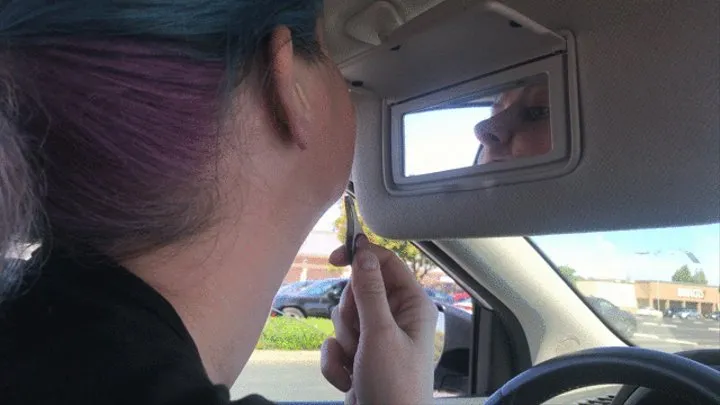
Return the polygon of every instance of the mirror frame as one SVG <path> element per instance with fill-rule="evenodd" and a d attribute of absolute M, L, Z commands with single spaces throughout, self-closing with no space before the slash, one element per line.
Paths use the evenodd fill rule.
<path fill-rule="evenodd" d="M 499 185 L 525 182 L 555 177 L 569 173 L 578 165 L 581 151 L 577 80 L 574 39 L 570 33 L 566 31 L 567 49 L 563 52 L 471 80 L 415 98 L 393 103 L 386 99 L 383 110 L 383 165 L 385 185 L 390 195 L 413 195 L 487 188 Z M 547 75 L 551 108 L 550 113 L 551 130 L 553 135 L 553 148 L 548 154 L 509 161 L 470 166 L 446 171 L 406 177 L 404 173 L 405 163 L 403 121 L 406 114 L 419 111 L 436 109 L 460 102 L 464 99 L 481 97 L 497 93 L 506 89 L 516 87 L 520 81 L 543 74 Z"/>

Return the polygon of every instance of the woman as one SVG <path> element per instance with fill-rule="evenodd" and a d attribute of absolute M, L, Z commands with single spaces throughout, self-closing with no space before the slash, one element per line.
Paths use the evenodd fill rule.
<path fill-rule="evenodd" d="M 546 80 L 538 84 L 534 84 L 505 91 L 498 96 L 492 107 L 492 116 L 478 123 L 474 128 L 476 137 L 481 144 L 475 160 L 476 164 L 483 164 L 544 155 L 552 151 L 552 141 L 550 119 L 549 91 Z"/>
<path fill-rule="evenodd" d="M 16 243 L 37 242 L 42 244 L 27 267 L 6 266 L 0 271 L 3 301 L 0 305 L 0 402 L 4 404 L 229 404 L 229 390 L 252 352 L 265 321 L 273 297 L 300 246 L 318 218 L 341 195 L 349 177 L 354 146 L 354 114 L 344 80 L 326 54 L 318 20 L 321 2 L 310 0 L 262 1 L 178 1 L 142 0 L 132 1 L 4 1 L 0 7 L 2 118 L 0 129 L 0 250 L 6 254 Z M 348 403 L 416 404 L 432 400 L 432 340 L 436 311 L 397 257 L 360 237 L 352 281 L 333 317 L 337 335 L 323 346 L 323 373 L 333 385 L 348 393 Z M 330 257 L 334 265 L 348 265 L 342 248 Z M 260 397 L 250 397 L 238 402 L 243 405 L 267 403 Z"/>

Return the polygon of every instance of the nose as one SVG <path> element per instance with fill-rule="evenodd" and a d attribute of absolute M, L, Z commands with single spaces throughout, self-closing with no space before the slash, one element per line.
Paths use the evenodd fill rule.
<path fill-rule="evenodd" d="M 516 113 L 516 108 L 509 107 L 488 119 L 480 122 L 475 127 L 475 135 L 482 144 L 488 147 L 507 145 L 510 143 L 514 134 L 514 129 L 517 124 Z"/>

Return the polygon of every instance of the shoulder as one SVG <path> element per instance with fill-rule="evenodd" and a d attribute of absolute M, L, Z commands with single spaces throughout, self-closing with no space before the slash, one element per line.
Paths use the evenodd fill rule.
<path fill-rule="evenodd" d="M 0 399 L 3 404 L 40 404 L 50 398 L 56 403 L 91 404 L 125 404 L 129 403 L 166 404 L 201 403 L 209 405 L 230 403 L 227 388 L 213 386 L 206 374 L 194 343 L 171 306 L 149 287 L 130 274 L 107 265 L 83 270 L 65 267 L 61 268 L 43 268 L 40 276 L 26 294 L 14 301 L 3 304 L 0 309 Z"/>

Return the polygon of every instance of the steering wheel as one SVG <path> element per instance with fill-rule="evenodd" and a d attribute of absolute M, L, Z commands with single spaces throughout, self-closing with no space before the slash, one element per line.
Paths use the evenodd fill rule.
<path fill-rule="evenodd" d="M 679 405 L 683 403 L 679 398 L 664 391 L 652 390 L 648 388 L 634 385 L 625 385 L 620 390 L 615 397 L 611 405 Z M 675 355 L 685 357 L 714 368 L 720 371 L 720 350 L 716 349 L 705 349 L 703 350 L 696 350 L 674 353 Z"/>
<path fill-rule="evenodd" d="M 669 391 L 695 404 L 720 405 L 720 372 L 708 366 L 682 356 L 636 347 L 603 347 L 583 351 L 555 358 L 539 364 L 523 372 L 506 383 L 485 401 L 485 405 L 539 405 L 556 396 L 575 389 L 593 385 L 618 384 L 646 387 L 653 390 Z"/>

